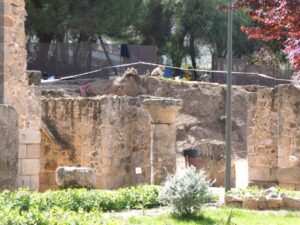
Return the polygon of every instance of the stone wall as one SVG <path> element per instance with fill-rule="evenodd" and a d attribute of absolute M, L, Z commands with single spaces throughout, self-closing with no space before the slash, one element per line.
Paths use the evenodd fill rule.
<path fill-rule="evenodd" d="M 17 184 L 18 167 L 17 162 L 18 164 L 18 116 L 15 110 L 10 106 L 4 105 L 0 105 L 0 164 L 0 189 L 12 189 L 16 188 Z"/>
<path fill-rule="evenodd" d="M 26 67 L 26 44 L 24 24 L 25 22 L 25 0 L 2 0 L 0 3 L 1 16 L 0 37 L 1 37 L 0 44 L 0 100 L 5 104 L 12 105 L 16 110 L 18 114 L 19 128 L 19 149 L 18 172 L 19 176 L 18 183 L 18 187 L 27 187 L 33 190 L 38 189 L 39 179 L 39 173 L 40 133 L 40 122 L 41 120 L 40 109 L 39 90 L 33 86 L 29 86 L 27 76 L 25 71 Z"/>
<path fill-rule="evenodd" d="M 279 184 L 284 187 L 299 189 L 300 180 L 299 175 L 299 160 L 300 154 L 298 149 L 299 135 L 299 100 L 300 90 L 290 85 L 281 85 L 274 88 L 270 88 L 254 86 L 238 87 L 233 87 L 233 177 L 237 185 L 246 186 L 248 182 L 267 186 Z M 115 81 L 100 81 L 92 83 L 92 88 L 87 91 L 89 96 L 95 96 L 105 94 L 115 94 L 121 96 L 129 95 L 135 97 L 144 94 L 161 97 L 173 97 L 183 100 L 183 107 L 180 111 L 177 120 L 177 168 L 185 167 L 184 158 L 181 153 L 183 149 L 193 147 L 200 150 L 201 164 L 208 172 L 211 178 L 216 180 L 216 186 L 222 185 L 224 180 L 225 118 L 225 102 L 226 86 L 199 82 L 178 82 L 161 80 L 151 77 L 144 77 L 132 76 L 120 78 Z M 55 87 L 47 86 L 56 94 Z"/>
<path fill-rule="evenodd" d="M 103 96 L 94 98 L 45 98 L 42 100 L 43 116 L 43 126 L 41 152 L 40 190 L 44 190 L 50 188 L 56 189 L 55 176 L 55 169 L 59 166 L 75 166 L 90 167 L 94 169 L 96 174 L 96 182 L 95 186 L 98 188 L 116 188 L 122 186 L 127 186 L 133 184 L 146 183 L 150 183 L 150 156 L 151 134 L 151 127 L 149 115 L 141 106 L 145 97 L 142 96 L 137 98 L 127 97 Z M 143 174 L 136 174 L 135 169 L 140 166 Z"/>
<path fill-rule="evenodd" d="M 278 184 L 282 187 L 290 188 L 300 190 L 300 132 L 299 128 L 300 122 L 300 90 L 294 86 L 288 85 L 281 85 L 273 89 L 269 89 L 259 90 L 253 97 L 249 109 L 248 143 L 248 147 L 249 179 L 252 183 L 268 185 Z"/>

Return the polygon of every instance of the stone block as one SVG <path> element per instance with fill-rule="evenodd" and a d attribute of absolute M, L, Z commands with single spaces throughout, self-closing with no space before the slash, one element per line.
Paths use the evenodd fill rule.
<path fill-rule="evenodd" d="M 243 202 L 243 208 L 254 210 L 263 210 L 267 209 L 267 202 L 265 197 L 259 196 L 245 196 Z"/>
<path fill-rule="evenodd" d="M 233 203 L 237 202 L 241 204 L 242 207 L 243 199 L 243 198 L 239 196 L 237 196 L 226 194 L 224 199 L 226 203 L 227 204 L 231 203 L 235 202 Z"/>
<path fill-rule="evenodd" d="M 18 160 L 18 173 L 16 174 L 21 175 L 22 175 L 22 160 Z"/>
<path fill-rule="evenodd" d="M 41 141 L 41 135 L 40 130 L 26 129 L 24 129 L 20 131 L 20 144 L 39 144 Z"/>
<path fill-rule="evenodd" d="M 30 159 L 39 159 L 40 157 L 40 144 L 29 144 L 31 145 L 27 145 L 27 158 Z"/>
<path fill-rule="evenodd" d="M 39 190 L 39 176 L 37 175 L 33 176 L 30 176 L 30 190 L 35 191 Z"/>
<path fill-rule="evenodd" d="M 58 167 L 56 171 L 56 179 L 57 185 L 61 188 L 93 188 L 95 183 L 95 175 L 94 171 L 90 168 L 84 167 Z"/>
<path fill-rule="evenodd" d="M 260 181 L 276 181 L 276 170 L 268 167 L 249 167 L 249 180 Z"/>
<path fill-rule="evenodd" d="M 281 168 L 289 168 L 289 161 L 287 157 L 287 155 L 283 156 L 279 156 L 278 159 L 278 167 Z"/>
<path fill-rule="evenodd" d="M 300 184 L 300 168 L 291 168 L 283 169 L 279 168 L 277 171 L 277 180 L 281 183 L 299 184 Z"/>
<path fill-rule="evenodd" d="M 20 145 L 19 146 L 18 158 L 20 159 L 22 159 L 26 158 L 26 145 L 22 144 Z"/>
<path fill-rule="evenodd" d="M 30 188 L 30 176 L 19 176 L 18 179 L 18 187 L 21 188 Z"/>
<path fill-rule="evenodd" d="M 181 109 L 183 105 L 183 101 L 179 99 L 163 98 L 155 98 L 151 99 L 148 99 L 144 100 L 143 104 L 144 108 L 148 110 L 151 116 L 153 124 L 174 124 L 176 121 L 176 115 L 180 108 Z"/>
<path fill-rule="evenodd" d="M 283 197 L 282 200 L 283 207 L 285 207 L 289 209 L 300 209 L 300 199 L 293 198 L 287 197 Z"/>
<path fill-rule="evenodd" d="M 287 153 L 289 152 L 289 147 L 280 145 L 278 145 L 278 157 L 287 157 Z"/>
<path fill-rule="evenodd" d="M 267 208 L 270 209 L 279 209 L 283 206 L 283 202 L 282 198 L 267 198 Z"/>
<path fill-rule="evenodd" d="M 40 168 L 40 160 L 38 159 L 22 159 L 22 175 L 35 175 L 39 174 Z"/>
<path fill-rule="evenodd" d="M 276 154 L 249 154 L 248 157 L 248 163 L 250 167 L 275 167 L 277 166 L 277 162 L 276 158 L 277 158 Z"/>

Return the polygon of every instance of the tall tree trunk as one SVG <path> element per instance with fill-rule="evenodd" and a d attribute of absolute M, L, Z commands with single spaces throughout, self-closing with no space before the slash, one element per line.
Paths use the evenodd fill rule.
<path fill-rule="evenodd" d="M 108 62 L 110 66 L 114 66 L 112 61 L 107 50 L 104 42 L 101 35 L 99 35 L 99 38 L 101 46 L 104 52 Z M 113 70 L 116 76 L 118 73 L 118 72 L 116 68 L 113 68 Z"/>
<path fill-rule="evenodd" d="M 53 39 L 53 34 L 37 34 L 39 40 L 38 45 L 37 59 L 38 69 L 42 71 L 47 71 L 48 53 L 49 53 L 50 45 Z"/>
<path fill-rule="evenodd" d="M 193 31 L 190 36 L 189 52 L 191 59 L 193 69 L 197 69 L 196 56 L 195 41 L 195 37 Z M 197 75 L 196 71 L 193 71 L 193 80 L 196 80 L 197 79 Z"/>
<path fill-rule="evenodd" d="M 74 44 L 75 46 L 73 52 L 74 50 L 73 55 L 73 67 L 77 69 L 80 69 L 81 71 L 81 66 L 79 64 L 79 55 L 81 44 L 82 42 L 87 41 L 88 35 L 85 33 L 80 33 L 76 44 Z"/>

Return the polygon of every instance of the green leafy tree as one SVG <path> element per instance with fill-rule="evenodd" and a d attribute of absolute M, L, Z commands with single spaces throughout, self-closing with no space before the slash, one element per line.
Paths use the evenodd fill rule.
<path fill-rule="evenodd" d="M 100 41 L 105 50 L 105 38 L 115 39 L 122 38 L 131 24 L 135 16 L 135 11 L 139 6 L 141 4 L 139 0 L 124 0 L 122 1 L 116 0 L 39 0 L 26 0 L 26 7 L 28 14 L 26 25 L 27 34 L 29 38 L 37 38 L 39 43 L 45 43 L 39 47 L 37 57 L 39 61 L 39 65 L 44 66 L 47 61 L 50 43 L 53 41 L 69 43 L 71 41 L 79 43 L 85 42 L 88 43 L 93 43 Z M 75 49 L 74 58 L 78 54 Z M 109 60 L 107 52 L 106 53 Z"/>
<path fill-rule="evenodd" d="M 218 0 L 214 1 L 211 1 L 211 6 L 214 10 L 210 11 L 209 20 L 203 35 L 205 42 L 211 46 L 211 51 L 213 55 L 213 60 L 216 58 L 225 58 L 227 55 L 227 26 L 228 20 L 226 11 L 217 9 L 218 5 L 222 4 L 226 5 L 227 1 L 223 0 Z M 233 56 L 237 58 L 241 58 L 243 56 L 247 56 L 251 55 L 254 51 L 262 45 L 259 41 L 249 40 L 245 34 L 240 28 L 243 26 L 249 26 L 252 22 L 246 14 L 247 13 L 243 10 L 239 11 L 235 11 L 233 18 Z"/>
<path fill-rule="evenodd" d="M 162 0 L 143 0 L 140 7 L 137 11 L 137 18 L 133 22 L 133 30 L 134 32 L 130 33 L 129 39 L 133 42 L 148 45 L 157 45 L 159 50 L 159 54 L 166 54 L 166 45 L 167 41 L 171 38 L 171 30 L 172 26 L 171 19 L 172 15 L 171 10 L 167 7 L 166 7 Z"/>

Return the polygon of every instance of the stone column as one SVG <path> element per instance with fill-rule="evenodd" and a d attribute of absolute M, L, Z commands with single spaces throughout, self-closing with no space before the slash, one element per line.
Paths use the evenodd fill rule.
<path fill-rule="evenodd" d="M 34 87 L 28 85 L 28 79 L 26 73 L 26 53 L 25 22 L 25 0 L 0 0 L 0 87 L 0 103 L 8 104 L 14 107 L 18 114 L 19 138 L 18 171 L 18 187 L 27 187 L 34 191 L 39 188 L 40 145 L 41 138 L 40 134 L 41 120 L 39 90 Z"/>
<path fill-rule="evenodd" d="M 182 106 L 183 102 L 182 100 L 176 99 L 154 98 L 156 99 L 148 99 L 144 100 L 143 104 L 144 108 L 148 110 L 152 119 L 151 146 L 151 184 L 158 185 L 162 183 L 165 179 L 169 173 L 175 172 L 176 168 L 176 115 L 179 110 Z"/>

